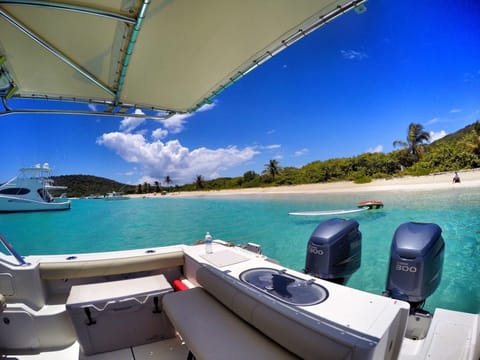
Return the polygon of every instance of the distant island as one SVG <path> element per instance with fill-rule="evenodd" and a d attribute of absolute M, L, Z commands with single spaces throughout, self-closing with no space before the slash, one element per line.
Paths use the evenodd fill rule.
<path fill-rule="evenodd" d="M 352 181 L 356 183 L 368 183 L 375 179 L 389 179 L 408 175 L 413 176 L 420 176 L 438 173 L 480 168 L 480 120 L 429 144 L 425 143 L 429 138 L 428 133 L 424 131 L 421 125 L 411 123 L 408 129 L 406 141 L 397 140 L 393 143 L 403 148 L 387 153 L 365 153 L 351 158 L 337 158 L 324 161 L 314 161 L 300 168 L 292 167 L 281 167 L 277 160 L 271 159 L 261 174 L 251 171 L 247 171 L 241 176 L 231 178 L 225 177 L 207 180 L 200 174 L 190 184 L 174 185 L 167 173 L 163 181 L 157 181 L 152 184 L 146 183 L 134 185 L 124 184 L 105 178 L 89 175 L 65 175 L 52 177 L 56 185 L 68 186 L 67 195 L 71 197 L 100 196 L 113 191 L 125 194 L 141 194 L 162 193 L 175 191 L 222 190 L 323 183 L 342 181 Z"/>

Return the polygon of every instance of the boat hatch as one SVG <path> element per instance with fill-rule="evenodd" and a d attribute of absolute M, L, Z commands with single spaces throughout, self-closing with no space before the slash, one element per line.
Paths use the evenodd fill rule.
<path fill-rule="evenodd" d="M 315 283 L 314 280 L 307 280 L 296 277 L 280 270 L 269 268 L 254 268 L 245 271 L 240 274 L 240 279 L 255 287 L 261 291 L 282 301 L 292 305 L 308 306 L 318 304 L 324 301 L 328 298 L 328 291 L 323 287 Z"/>

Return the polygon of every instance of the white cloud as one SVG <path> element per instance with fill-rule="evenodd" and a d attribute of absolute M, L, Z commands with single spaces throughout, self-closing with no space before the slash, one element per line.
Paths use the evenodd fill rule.
<path fill-rule="evenodd" d="M 218 177 L 224 170 L 246 162 L 259 153 L 251 147 L 239 149 L 235 146 L 230 146 L 226 148 L 210 149 L 203 147 L 191 151 L 176 140 L 172 140 L 165 143 L 159 140 L 148 142 L 144 135 L 118 132 L 103 134 L 96 142 L 113 150 L 127 162 L 139 164 L 143 170 L 143 179 L 148 178 L 161 180 L 168 176 L 176 183 L 192 183 L 197 175 L 201 175 L 207 179 Z"/>
<path fill-rule="evenodd" d="M 444 131 L 446 130 L 442 130 L 438 132 L 432 132 L 434 131 L 429 132 L 430 136 L 430 142 L 433 142 L 446 136 L 448 134 Z"/>
<path fill-rule="evenodd" d="M 92 103 L 88 103 L 88 105 L 87 105 L 90 110 L 93 111 L 97 111 L 97 109 L 96 105 Z"/>
<path fill-rule="evenodd" d="M 295 156 L 297 157 L 302 156 L 308 153 L 309 151 L 308 149 L 304 148 L 302 149 L 301 149 L 295 152 L 294 155 Z"/>
<path fill-rule="evenodd" d="M 457 113 L 462 112 L 462 110 L 457 108 L 453 108 L 455 109 L 451 109 L 450 112 L 451 113 Z"/>
<path fill-rule="evenodd" d="M 130 132 L 137 128 L 140 125 L 145 122 L 145 118 L 133 117 L 125 117 L 120 123 L 120 130 L 127 132 Z M 144 115 L 143 111 L 139 109 L 136 109 L 134 113 L 135 114 Z"/>
<path fill-rule="evenodd" d="M 184 130 L 184 125 L 186 121 L 186 119 L 194 115 L 192 113 L 188 113 L 186 114 L 176 114 L 169 118 L 165 120 L 161 120 L 162 125 L 172 133 L 175 134 L 179 133 Z"/>
<path fill-rule="evenodd" d="M 164 178 L 158 179 L 160 178 L 153 178 L 149 176 L 143 176 L 134 184 L 142 184 L 147 183 L 152 185 L 156 182 L 154 181 L 158 181 L 161 183 L 163 182 Z"/>
<path fill-rule="evenodd" d="M 281 148 L 281 145 L 279 144 L 273 144 L 271 145 L 261 146 L 258 148 L 269 150 L 273 150 Z"/>
<path fill-rule="evenodd" d="M 366 153 L 382 153 L 384 150 L 383 145 L 378 145 L 372 148 L 367 149 Z"/>
<path fill-rule="evenodd" d="M 207 103 L 205 104 L 196 111 L 198 112 L 202 112 L 211 110 L 217 105 L 217 101 L 216 100 L 211 103 Z"/>
<path fill-rule="evenodd" d="M 193 116 L 196 112 L 194 113 L 176 114 L 169 118 L 164 120 L 159 120 L 162 124 L 170 133 L 175 134 L 179 133 L 183 131 L 186 120 L 187 119 Z M 202 112 L 211 110 L 215 107 L 217 103 L 215 101 L 210 104 L 206 104 L 197 110 L 197 112 Z"/>
<path fill-rule="evenodd" d="M 368 55 L 364 52 L 353 50 L 342 50 L 340 51 L 343 57 L 344 58 L 348 60 L 362 60 L 368 58 Z"/>
<path fill-rule="evenodd" d="M 139 176 L 139 183 L 147 182 L 151 183 L 156 180 L 161 181 L 168 175 L 176 184 L 188 183 L 192 182 L 198 174 L 207 179 L 219 177 L 223 171 L 251 160 L 259 151 L 253 147 L 247 147 L 240 149 L 235 146 L 229 146 L 225 148 L 211 149 L 203 147 L 191 150 L 181 144 L 179 140 L 163 141 L 168 135 L 178 133 L 183 130 L 186 120 L 195 114 L 177 114 L 168 119 L 159 122 L 163 125 L 151 132 L 151 138 L 147 138 L 148 130 L 139 127 L 146 121 L 145 119 L 128 116 L 121 121 L 119 131 L 104 134 L 97 139 L 97 144 L 104 146 L 116 152 L 121 158 L 130 163 L 138 164 L 140 168 L 137 172 Z M 198 112 L 208 111 L 215 107 L 216 102 L 201 107 Z M 142 114 L 141 110 L 136 110 L 136 114 Z M 276 148 L 277 144 L 271 147 Z"/>
<path fill-rule="evenodd" d="M 152 138 L 156 140 L 159 140 L 164 138 L 168 135 L 168 131 L 164 129 L 160 128 L 156 129 L 157 130 L 152 131 Z"/>
<path fill-rule="evenodd" d="M 431 125 L 436 123 L 441 119 L 437 117 L 435 117 L 437 118 L 433 118 L 426 122 L 427 127 L 429 125 Z"/>

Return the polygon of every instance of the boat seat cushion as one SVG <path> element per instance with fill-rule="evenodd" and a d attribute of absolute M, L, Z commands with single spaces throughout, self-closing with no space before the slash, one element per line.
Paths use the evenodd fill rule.
<path fill-rule="evenodd" d="M 230 311 L 202 288 L 194 288 L 188 290 L 168 294 L 163 297 L 163 307 L 168 317 L 197 360 L 228 359 L 234 360 L 257 359 L 297 359 L 299 358 L 273 341 L 254 328 Z"/>
<path fill-rule="evenodd" d="M 240 280 L 235 278 L 227 273 L 207 265 L 203 265 L 196 272 L 197 281 L 205 290 L 223 305 L 263 334 L 303 359 L 369 359 L 373 358 L 378 339 L 366 334 L 357 332 L 341 325 L 305 312 L 301 308 L 283 303 L 267 295 L 262 293 Z"/>
<path fill-rule="evenodd" d="M 71 279 L 87 277 L 104 276 L 135 272 L 155 270 L 178 266 L 183 266 L 184 262 L 183 251 L 175 251 L 166 253 L 150 254 L 120 258 L 112 258 L 97 260 L 76 260 L 56 262 L 44 262 L 40 263 L 40 277 L 45 280 L 66 279 Z"/>

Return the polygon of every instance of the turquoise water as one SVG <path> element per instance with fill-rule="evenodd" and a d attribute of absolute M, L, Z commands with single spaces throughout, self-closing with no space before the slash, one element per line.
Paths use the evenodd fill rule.
<path fill-rule="evenodd" d="M 0 230 L 22 255 L 47 254 L 64 254 L 142 248 L 182 243 L 189 244 L 204 237 L 205 231 L 210 231 L 214 237 L 238 243 L 253 242 L 261 244 L 264 254 L 280 261 L 283 265 L 299 270 L 303 269 L 307 242 L 318 223 L 329 217 L 308 218 L 288 216 L 291 211 L 323 210 L 352 208 L 360 201 L 372 199 L 383 200 L 386 208 L 348 215 L 359 222 L 362 235 L 362 266 L 350 279 L 348 286 L 379 294 L 384 290 L 389 258 L 390 245 L 394 231 L 401 224 L 409 221 L 434 222 L 441 227 L 446 245 L 443 275 L 439 288 L 427 301 L 425 308 L 431 310 L 438 307 L 475 313 L 480 312 L 480 206 L 480 188 L 474 189 L 457 188 L 446 192 L 380 192 L 373 194 L 264 195 L 233 197 L 182 198 L 178 197 L 139 198 L 126 201 L 73 200 L 71 211 L 0 215 Z"/>

